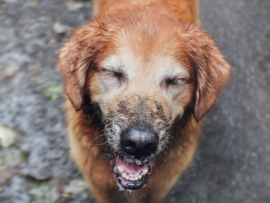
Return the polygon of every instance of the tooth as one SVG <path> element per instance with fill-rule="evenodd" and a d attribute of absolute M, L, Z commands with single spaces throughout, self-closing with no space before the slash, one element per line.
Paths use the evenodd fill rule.
<path fill-rule="evenodd" d="M 124 171 L 122 174 L 122 176 L 126 179 L 127 179 L 127 175 Z"/>
<path fill-rule="evenodd" d="M 139 165 L 141 165 L 141 161 L 137 160 L 136 159 L 136 164 Z"/>
<path fill-rule="evenodd" d="M 125 171 L 125 179 L 129 180 L 130 178 L 130 177 Z"/>
<path fill-rule="evenodd" d="M 122 166 L 118 166 L 118 170 L 121 174 L 124 170 Z"/>
<path fill-rule="evenodd" d="M 138 175 L 139 180 L 143 177 L 140 175 Z"/>
<path fill-rule="evenodd" d="M 143 170 L 142 175 L 145 175 L 148 171 L 147 167 L 146 169 Z"/>

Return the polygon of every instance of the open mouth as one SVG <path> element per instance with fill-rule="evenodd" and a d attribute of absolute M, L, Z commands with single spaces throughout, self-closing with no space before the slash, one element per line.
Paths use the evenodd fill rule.
<path fill-rule="evenodd" d="M 141 163 L 139 164 L 135 162 L 127 162 L 123 160 L 116 156 L 113 171 L 114 169 L 115 177 L 120 188 L 121 189 L 133 190 L 137 190 L 143 188 L 147 183 L 148 176 L 151 172 L 154 163 L 153 161 L 147 164 L 148 163 Z"/>

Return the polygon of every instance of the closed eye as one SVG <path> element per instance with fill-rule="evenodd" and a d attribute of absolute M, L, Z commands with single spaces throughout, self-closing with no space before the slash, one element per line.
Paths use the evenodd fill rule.
<path fill-rule="evenodd" d="M 165 78 L 163 82 L 162 83 L 162 84 L 168 86 L 166 87 L 173 86 L 177 86 L 182 84 L 184 80 L 184 78 Z"/>
<path fill-rule="evenodd" d="M 103 67 L 102 71 L 108 75 L 113 77 L 117 78 L 120 82 L 124 80 L 126 75 L 125 73 L 121 71 L 112 70 L 104 69 Z"/>

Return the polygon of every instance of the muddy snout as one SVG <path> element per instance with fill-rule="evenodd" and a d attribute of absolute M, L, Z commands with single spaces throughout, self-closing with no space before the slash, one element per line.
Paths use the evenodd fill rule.
<path fill-rule="evenodd" d="M 159 141 L 158 135 L 153 130 L 136 128 L 132 127 L 127 129 L 121 133 L 121 141 L 120 141 L 122 149 L 129 155 L 135 156 L 134 157 L 134 158 L 139 159 L 144 158 L 151 155 L 155 153 L 157 149 Z"/>

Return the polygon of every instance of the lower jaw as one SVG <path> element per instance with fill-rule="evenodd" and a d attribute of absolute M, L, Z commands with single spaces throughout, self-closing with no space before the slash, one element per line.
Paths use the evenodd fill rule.
<path fill-rule="evenodd" d="M 127 162 L 121 159 L 116 155 L 115 154 L 115 159 L 110 161 L 110 163 L 113 168 L 113 169 L 115 176 L 116 181 L 121 191 L 122 190 L 138 190 L 145 187 L 147 183 L 148 177 L 151 174 L 152 168 L 154 165 L 154 160 L 149 163 L 136 162 Z"/>
<path fill-rule="evenodd" d="M 127 180 L 122 177 L 121 175 L 116 173 L 115 176 L 117 182 L 120 188 L 120 189 L 125 190 L 138 190 L 146 186 L 147 182 L 148 176 L 147 174 L 143 176 L 140 180 L 134 181 Z"/>

